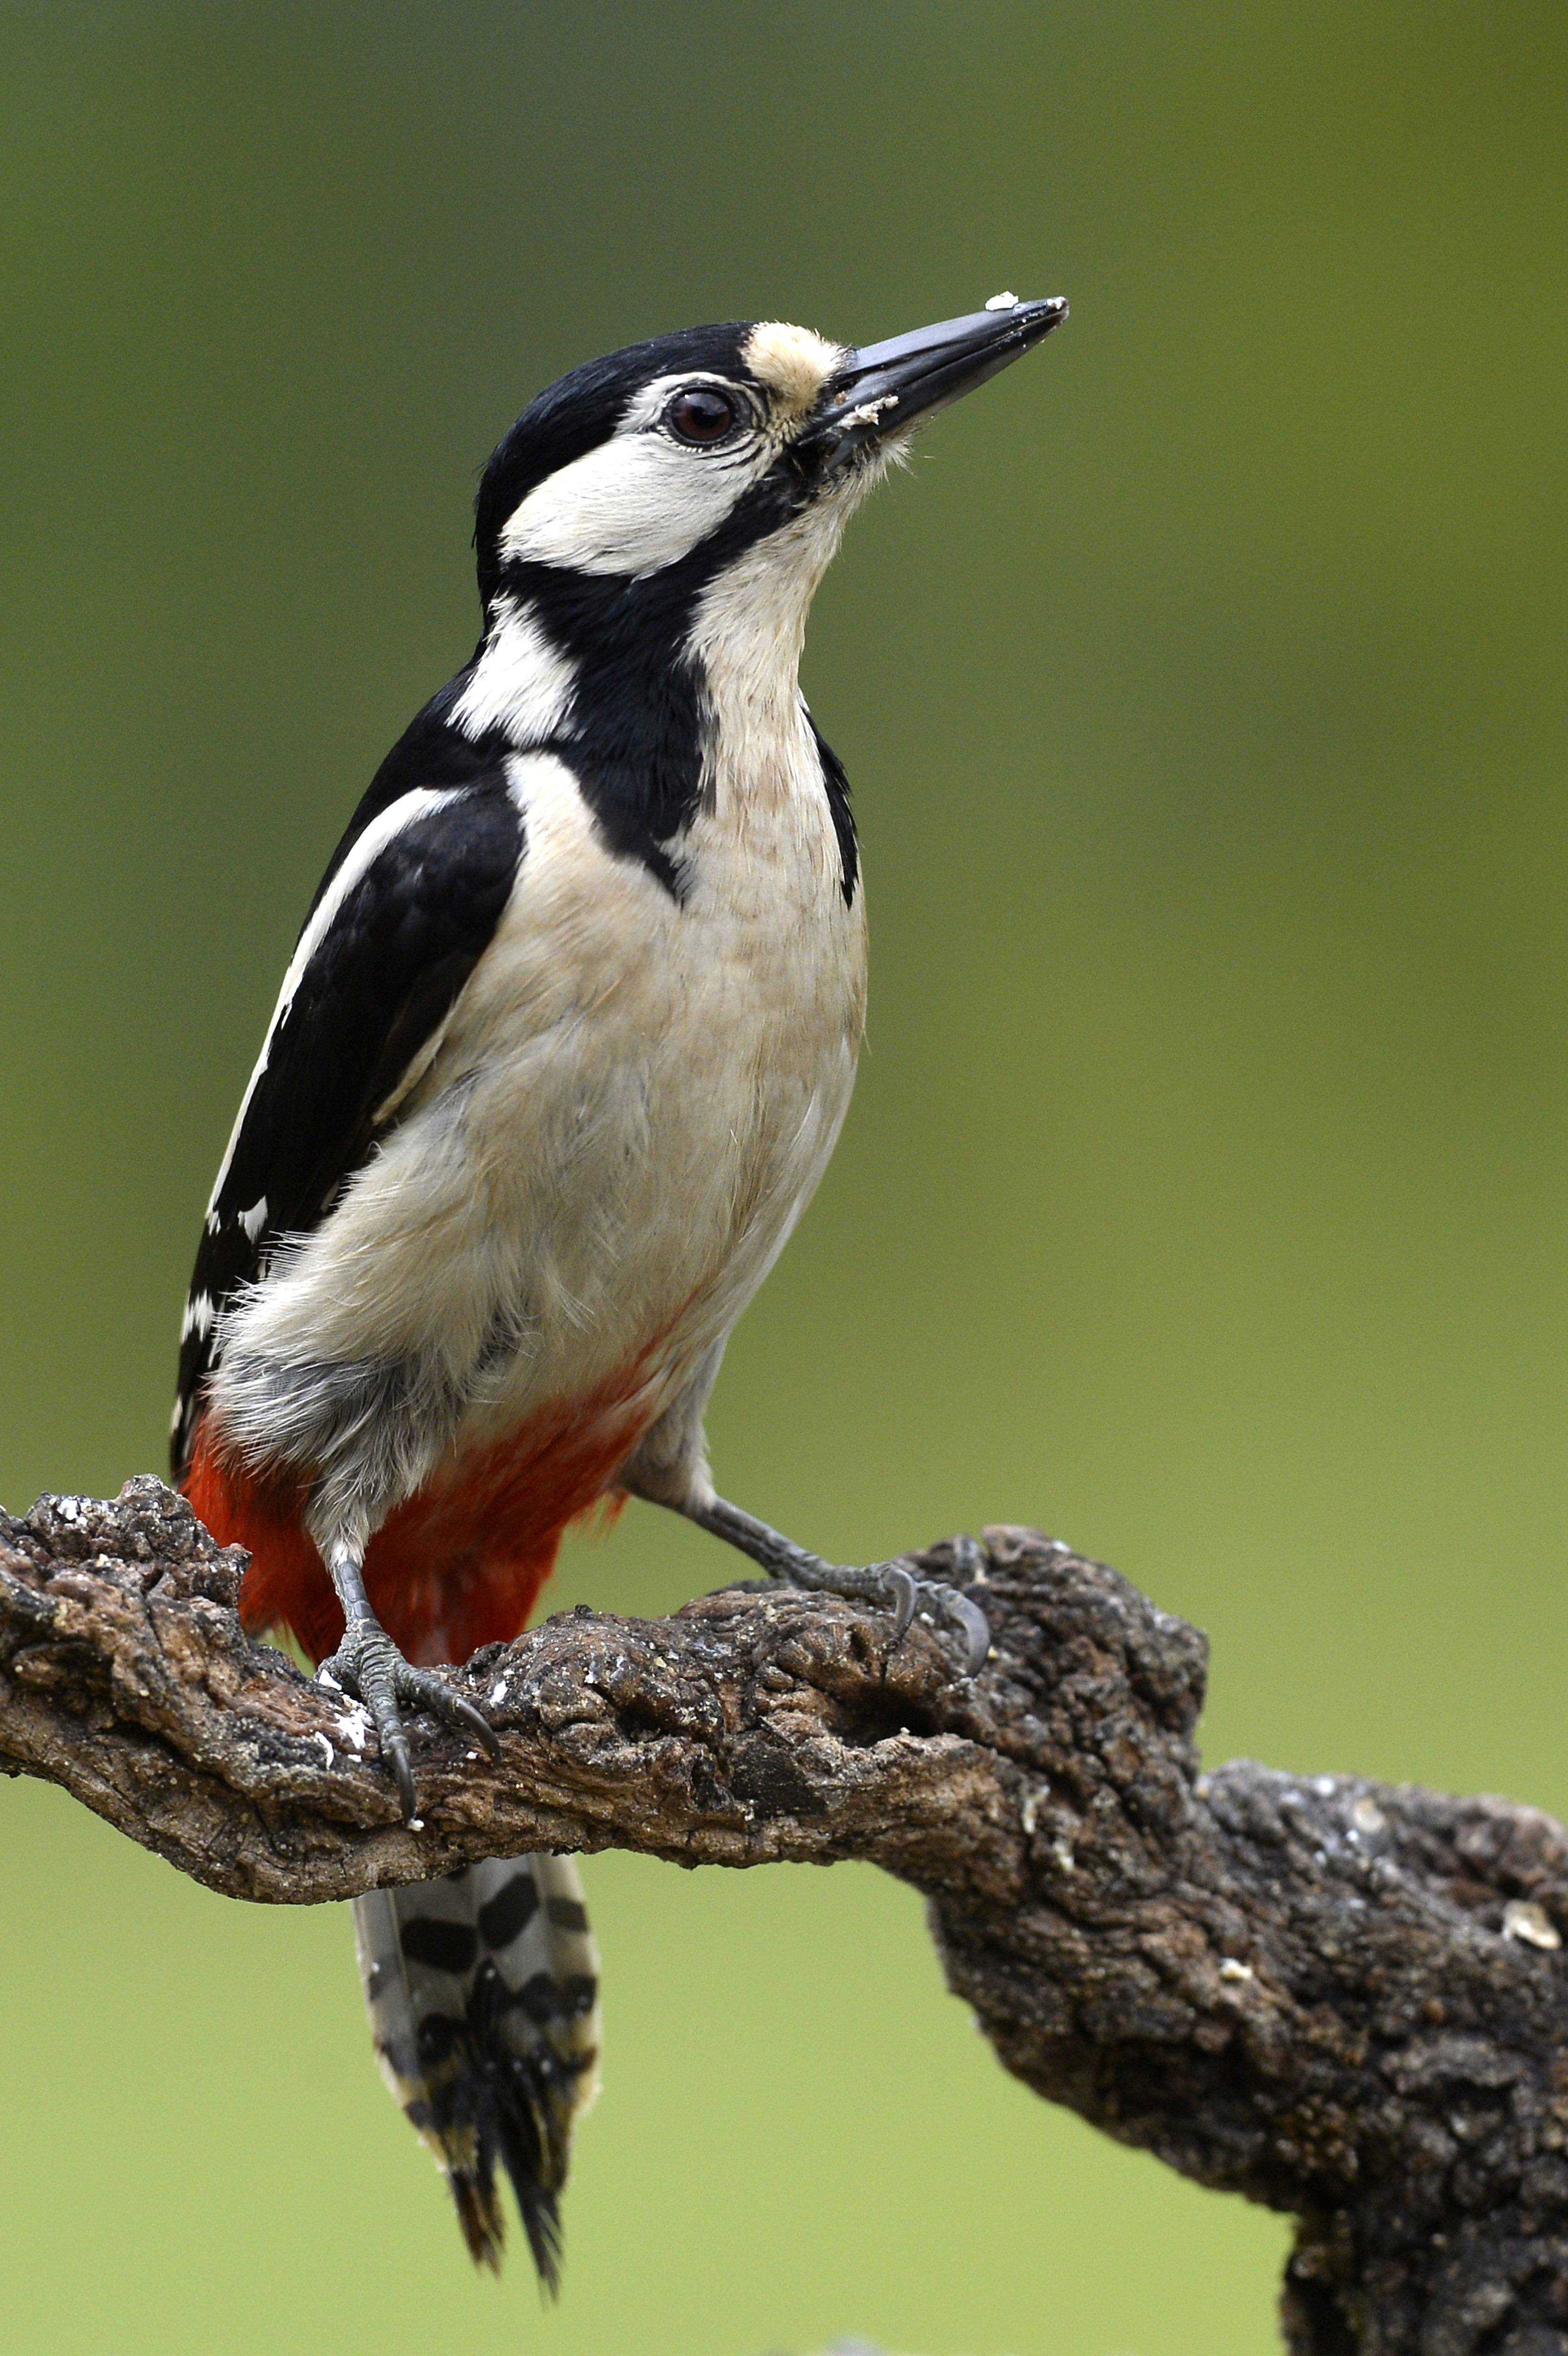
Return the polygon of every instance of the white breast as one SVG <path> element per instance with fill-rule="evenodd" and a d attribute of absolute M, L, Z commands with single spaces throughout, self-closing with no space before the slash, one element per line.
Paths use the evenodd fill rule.
<path fill-rule="evenodd" d="M 513 756 L 512 789 L 526 819 L 527 847 L 512 900 L 398 1127 L 323 1226 L 232 1321 L 226 1358 L 297 1374 L 325 1365 L 398 1365 L 411 1428 L 391 1432 L 386 1383 L 377 1392 L 375 1455 L 383 1511 L 453 1451 L 502 1435 L 547 1402 L 591 1394 L 641 1360 L 647 1413 L 659 1413 L 734 1320 L 765 1274 L 821 1176 L 848 1103 L 863 1020 L 866 946 L 860 897 L 848 908 L 817 755 L 798 694 L 769 744 L 748 739 L 745 776 L 718 772 L 685 848 L 692 890 L 680 905 L 639 862 L 608 853 L 569 768 L 549 754 Z M 378 1504 L 362 1464 L 354 1483 L 373 1520 Z"/>

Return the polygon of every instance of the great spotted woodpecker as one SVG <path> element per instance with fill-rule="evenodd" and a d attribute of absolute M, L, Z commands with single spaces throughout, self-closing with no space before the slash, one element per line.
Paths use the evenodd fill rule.
<path fill-rule="evenodd" d="M 987 1630 L 972 1597 L 917 1584 L 901 1565 L 832 1566 L 717 1496 L 701 1420 L 731 1328 L 776 1258 L 821 1176 L 848 1108 L 862 1028 L 866 974 L 864 893 L 844 772 L 816 730 L 796 682 L 807 608 L 848 519 L 917 423 L 1029 349 L 1065 316 L 1066 304 L 1007 296 L 969 316 L 856 350 L 775 321 L 694 328 L 626 348 L 571 371 L 526 409 L 484 472 L 475 529 L 484 629 L 475 654 L 394 745 L 348 824 L 306 917 L 210 1199 L 185 1317 L 172 1452 L 176 1477 L 214 1534 L 251 1550 L 241 1607 L 251 1627 L 283 1626 L 369 1718 L 410 1819 L 417 1805 L 403 1712 L 421 1709 L 492 1746 L 489 1725 L 432 1669 L 521 1631 L 569 1523 L 600 1501 L 638 1497 L 674 1508 L 782 1579 L 955 1624 L 977 1666 Z M 534 1857 L 358 1901 L 359 1952 L 379 2051 L 396 2092 L 448 2175 L 475 2257 L 498 2261 L 497 2160 L 510 2173 L 539 2271 L 552 2281 L 570 2133 L 596 2070 L 596 1964 L 571 1861 Z"/>

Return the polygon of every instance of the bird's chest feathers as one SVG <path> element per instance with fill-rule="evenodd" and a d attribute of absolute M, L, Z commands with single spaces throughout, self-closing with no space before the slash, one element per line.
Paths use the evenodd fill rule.
<path fill-rule="evenodd" d="M 788 1164 L 824 1122 L 835 1131 L 848 1101 L 865 1012 L 865 937 L 860 895 L 846 905 L 837 844 L 809 730 L 798 711 L 789 738 L 754 736 L 714 765 L 700 808 L 677 847 L 683 892 L 676 897 L 638 862 L 607 852 L 569 769 L 547 757 L 517 764 L 529 842 L 512 906 L 440 1059 L 450 1070 L 474 1055 L 475 1091 L 464 1126 L 496 1125 L 511 1134 L 506 1162 L 570 1119 L 579 1180 L 598 1140 L 623 1191 L 640 1163 L 647 1182 L 699 1194 L 718 1182 L 741 1195 L 788 1183 Z"/>
<path fill-rule="evenodd" d="M 740 723 L 715 730 L 705 757 L 702 800 L 684 840 L 685 919 L 670 934 L 688 987 L 719 1009 L 726 1003 L 799 1034 L 803 1043 L 859 1034 L 864 1006 L 865 935 L 860 896 L 846 905 L 841 850 L 829 810 L 820 758 L 798 700 L 786 714 L 750 711 Z"/>
<path fill-rule="evenodd" d="M 799 732 L 747 750 L 743 778 L 721 763 L 681 849 L 687 891 L 677 899 L 638 861 L 609 852 L 570 767 L 550 754 L 517 757 L 512 788 L 524 810 L 527 844 L 510 906 L 459 1004 L 410 1116 L 344 1207 L 342 1246 L 420 1205 L 421 1262 L 445 1349 L 461 1330 L 479 1337 L 513 1320 L 518 1356 L 485 1377 L 496 1426 L 521 1411 L 522 1393 L 549 1397 L 596 1380 L 659 1336 L 661 1381 L 675 1382 L 723 1333 L 767 1270 L 824 1170 L 849 1100 L 863 1018 L 865 966 L 860 895 L 846 905 L 837 844 L 807 723 L 796 705 Z M 429 1320 L 419 1308 L 407 1338 L 417 1345 Z"/>
<path fill-rule="evenodd" d="M 702 1362 L 763 1277 L 823 1173 L 849 1101 L 865 1011 L 863 893 L 846 894 L 844 857 L 817 744 L 789 663 L 754 661 L 755 637 L 741 638 L 737 661 L 705 667 L 701 792 L 669 851 L 676 890 L 646 861 L 613 847 L 567 749 L 512 754 L 506 772 L 525 839 L 515 882 L 500 921 L 391 1130 L 272 1299 L 272 1325 L 285 1325 L 297 1305 L 315 1355 L 440 1365 L 444 1392 L 464 1402 L 462 1436 L 508 1429 L 541 1400 L 589 1390 L 632 1365 L 648 1368 L 650 1413 Z"/>
<path fill-rule="evenodd" d="M 482 1170 L 496 1234 L 526 1237 L 533 1292 L 542 1256 L 584 1308 L 603 1280 L 671 1308 L 693 1293 L 752 1288 L 816 1183 L 848 1106 L 865 1013 L 865 933 L 860 893 L 847 905 L 840 853 L 814 738 L 796 693 L 774 712 L 752 712 L 744 730 L 721 732 L 696 815 L 676 847 L 684 890 L 675 895 L 640 861 L 609 852 L 571 769 L 552 755 L 523 755 L 513 764 L 514 792 L 523 809 L 528 843 L 511 905 L 457 1012 L 426 1085 L 426 1104 L 461 1098 L 454 1144 L 470 1171 Z"/>

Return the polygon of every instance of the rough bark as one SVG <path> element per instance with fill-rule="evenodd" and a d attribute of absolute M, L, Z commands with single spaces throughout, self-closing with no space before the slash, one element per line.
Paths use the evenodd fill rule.
<path fill-rule="evenodd" d="M 946 1971 L 1008 2066 L 1035 2090 L 1206 2184 L 1243 2193 L 1299 2221 L 1282 2308 L 1294 2356 L 1568 2356 L 1568 1837 L 1535 1809 L 1343 1777 L 1292 1778 L 1243 1761 L 1201 1774 L 1192 1738 L 1204 1687 L 1205 1642 L 1108 1570 L 1029 1530 L 992 1528 L 979 1550 L 939 1544 L 922 1558 L 933 1577 L 965 1575 L 992 1625 L 991 1658 L 971 1680 L 955 1642 L 920 1621 L 896 1644 L 891 1620 L 837 1600 L 730 1589 L 651 1623 L 578 1610 L 453 1673 L 505 1738 L 496 1767 L 426 1721 L 418 1760 L 423 1829 L 403 1827 L 359 1712 L 241 1632 L 233 1607 L 242 1558 L 219 1551 L 176 1497 L 142 1478 L 112 1503 L 46 1498 L 24 1523 L 0 1518 L 0 1768 L 57 1781 L 114 1825 L 209 1887 L 248 1899 L 309 1903 L 530 1847 L 628 1847 L 688 1864 L 869 1858 L 925 1892 Z"/>

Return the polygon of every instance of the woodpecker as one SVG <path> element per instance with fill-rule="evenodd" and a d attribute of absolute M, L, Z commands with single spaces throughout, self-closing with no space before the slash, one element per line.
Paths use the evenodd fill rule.
<path fill-rule="evenodd" d="M 807 712 L 796 678 L 809 604 L 849 517 L 925 418 L 1029 350 L 1067 315 L 1064 302 L 1003 296 L 978 312 L 858 349 L 774 320 L 688 328 L 577 367 L 526 408 L 483 472 L 474 531 L 484 626 L 474 656 L 412 720 L 355 810 L 308 911 L 210 1197 L 185 1314 L 172 1449 L 175 1475 L 214 1535 L 251 1550 L 240 1610 L 251 1629 L 286 1628 L 376 1736 L 408 1819 L 418 1821 L 407 1717 L 420 1711 L 494 1751 L 488 1721 L 435 1671 L 523 1628 L 568 1525 L 599 1503 L 637 1497 L 675 1510 L 788 1583 L 858 1596 L 905 1626 L 917 1607 L 957 1631 L 974 1669 L 988 1635 L 973 1597 L 918 1582 L 905 1565 L 833 1566 L 716 1494 L 702 1423 L 730 1330 L 776 1258 L 825 1170 L 848 1105 L 866 1007 L 866 905 L 845 773 Z M 570 2136 L 597 2073 L 597 1963 L 572 1861 L 534 1856 L 357 1901 L 358 1952 L 377 2047 L 394 2092 L 445 2172 L 475 2259 L 499 2265 L 498 2164 L 510 2175 L 539 2275 L 553 2287 Z"/>

